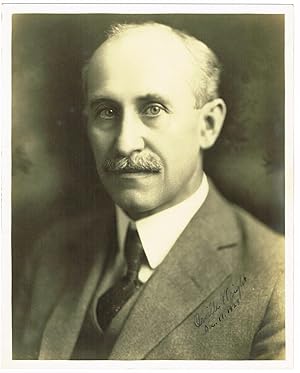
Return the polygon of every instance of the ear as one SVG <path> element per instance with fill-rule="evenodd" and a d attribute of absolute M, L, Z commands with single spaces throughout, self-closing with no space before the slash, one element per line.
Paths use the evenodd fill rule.
<path fill-rule="evenodd" d="M 218 137 L 222 128 L 223 124 L 226 114 L 226 104 L 221 98 L 217 98 L 205 104 L 201 109 L 199 121 L 200 123 L 200 148 L 204 149 L 208 149 L 214 144 Z"/>

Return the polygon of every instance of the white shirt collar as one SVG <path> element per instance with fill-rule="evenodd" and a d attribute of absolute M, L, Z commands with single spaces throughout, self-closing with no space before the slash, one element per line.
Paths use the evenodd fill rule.
<path fill-rule="evenodd" d="M 128 224 L 130 223 L 135 225 L 140 237 L 148 261 L 152 269 L 156 268 L 164 259 L 174 244 L 188 224 L 197 211 L 203 204 L 207 196 L 209 188 L 206 175 L 203 173 L 202 181 L 199 188 L 189 197 L 180 203 L 157 213 L 133 222 L 129 218 L 122 209 L 116 206 L 117 227 L 119 248 L 123 251 Z"/>

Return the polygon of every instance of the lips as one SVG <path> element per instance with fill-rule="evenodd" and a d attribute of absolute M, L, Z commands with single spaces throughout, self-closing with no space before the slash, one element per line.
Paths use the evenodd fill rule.
<path fill-rule="evenodd" d="M 153 176 L 156 174 L 157 176 L 157 173 L 149 172 L 131 172 L 133 171 L 125 173 L 125 172 L 114 173 L 114 176 L 120 179 L 134 180 L 145 179 Z"/>

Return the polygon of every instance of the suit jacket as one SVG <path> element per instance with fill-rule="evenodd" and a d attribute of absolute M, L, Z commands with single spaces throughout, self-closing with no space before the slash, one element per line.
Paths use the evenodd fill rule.
<path fill-rule="evenodd" d="M 283 240 L 243 210 L 227 202 L 210 183 L 210 190 L 206 200 L 177 241 L 165 259 L 145 285 L 125 323 L 110 355 L 109 359 L 216 359 L 284 359 L 285 336 L 284 331 L 284 265 Z M 85 315 L 103 271 L 108 252 L 116 238 L 113 208 L 106 208 L 99 217 L 85 216 L 75 220 L 57 224 L 40 239 L 34 250 L 33 258 L 24 272 L 23 286 L 15 296 L 14 309 L 13 359 L 69 359 L 81 328 Z"/>

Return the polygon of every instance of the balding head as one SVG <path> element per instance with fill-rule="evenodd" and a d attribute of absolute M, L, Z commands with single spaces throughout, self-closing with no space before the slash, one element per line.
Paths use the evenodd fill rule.
<path fill-rule="evenodd" d="M 127 51 L 127 56 L 130 56 L 133 64 L 136 60 L 137 55 L 140 50 L 145 54 L 147 59 L 155 65 L 161 63 L 168 58 L 172 66 L 178 68 L 178 73 L 184 73 L 186 78 L 189 82 L 195 96 L 195 106 L 199 108 L 209 101 L 218 97 L 218 88 L 220 80 L 220 76 L 221 66 L 215 54 L 204 43 L 189 35 L 183 32 L 162 24 L 151 22 L 140 24 L 118 24 L 111 27 L 106 33 L 107 38 L 94 53 L 83 69 L 83 84 L 85 96 L 87 91 L 88 77 L 88 73 L 91 63 L 114 43 L 122 56 L 122 51 Z M 122 66 L 122 59 L 118 63 Z M 178 74 L 178 79 L 183 78 Z"/>

